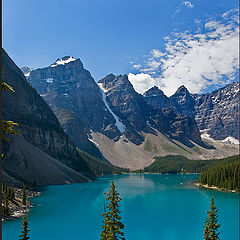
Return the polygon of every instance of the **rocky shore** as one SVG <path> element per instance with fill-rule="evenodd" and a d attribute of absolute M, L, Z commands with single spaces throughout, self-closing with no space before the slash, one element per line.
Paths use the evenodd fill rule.
<path fill-rule="evenodd" d="M 207 184 L 195 183 L 195 185 L 203 188 L 215 190 L 222 191 L 226 191 L 234 193 L 238 191 L 235 190 L 231 190 L 223 188 L 221 188 L 214 186 L 210 186 Z"/>
<path fill-rule="evenodd" d="M 10 215 L 6 216 L 5 215 L 2 219 L 2 223 L 4 221 L 12 220 L 14 219 L 23 217 L 28 211 L 29 213 L 29 208 L 33 208 L 33 204 L 29 201 L 29 198 L 42 195 L 40 194 L 42 193 L 34 190 L 26 190 L 27 200 L 28 198 L 26 205 L 22 204 L 21 198 L 22 194 L 22 189 L 18 188 L 16 188 L 14 189 L 15 195 L 15 199 L 11 201 L 9 201 L 9 207 Z"/>

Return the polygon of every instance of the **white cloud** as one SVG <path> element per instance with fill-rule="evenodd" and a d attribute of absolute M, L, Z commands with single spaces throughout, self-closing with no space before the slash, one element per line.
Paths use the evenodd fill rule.
<path fill-rule="evenodd" d="M 193 8 L 194 6 L 190 1 L 186 1 L 182 3 L 188 8 Z"/>
<path fill-rule="evenodd" d="M 131 81 L 136 91 L 142 92 L 145 85 L 145 90 L 154 85 L 153 82 L 159 87 L 168 95 L 172 95 L 180 85 L 184 85 L 193 93 L 200 93 L 205 90 L 210 86 L 215 84 L 220 86 L 231 82 L 238 72 L 239 66 L 238 46 L 239 40 L 239 32 L 238 23 L 232 15 L 226 23 L 226 17 L 230 13 L 223 15 L 224 21 L 211 20 L 205 23 L 205 31 L 201 33 L 198 32 L 194 33 L 187 32 L 179 33 L 174 33 L 171 37 L 165 38 L 165 50 L 161 51 L 157 49 L 153 49 L 148 57 L 146 64 L 138 71 L 145 73 L 147 75 L 131 75 Z M 144 79 L 150 82 L 148 83 L 144 83 Z"/>
<path fill-rule="evenodd" d="M 150 88 L 154 86 L 155 86 L 156 82 L 150 75 L 145 73 L 136 74 L 129 73 L 128 75 L 129 81 L 133 84 L 135 91 L 142 94 L 143 93 Z"/>
<path fill-rule="evenodd" d="M 133 68 L 138 69 L 142 68 L 141 67 L 141 65 L 139 64 L 135 64 L 134 63 Z"/>

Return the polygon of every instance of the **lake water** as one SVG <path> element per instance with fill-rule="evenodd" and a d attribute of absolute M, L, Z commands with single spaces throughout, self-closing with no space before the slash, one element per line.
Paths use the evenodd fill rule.
<path fill-rule="evenodd" d="M 107 176 L 99 178 L 95 182 L 66 185 L 49 186 L 45 188 L 40 197 L 31 198 L 34 206 L 28 214 L 29 226 L 31 228 L 30 239 L 37 240 L 96 240 L 100 238 L 104 200 L 104 192 L 108 191 L 110 184 L 114 180 L 117 190 L 122 198 L 121 204 L 122 217 L 122 221 L 125 225 L 125 236 L 127 240 L 198 240 L 203 239 L 203 233 L 205 217 L 209 208 L 211 196 L 215 198 L 215 204 L 219 209 L 220 237 L 221 240 L 239 240 L 239 195 L 235 193 L 221 192 L 213 190 L 202 190 L 192 184 L 197 180 L 198 175 L 171 175 L 149 174 L 131 174 L 127 175 Z M 20 233 L 21 219 L 15 220 L 3 223 L 3 240 L 17 240 Z"/>

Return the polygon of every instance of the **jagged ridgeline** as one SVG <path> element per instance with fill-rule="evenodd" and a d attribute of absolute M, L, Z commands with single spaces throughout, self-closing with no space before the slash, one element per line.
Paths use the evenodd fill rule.
<path fill-rule="evenodd" d="M 68 56 L 56 60 L 53 64 L 46 67 L 37 69 L 21 68 L 30 83 L 49 105 L 57 117 L 64 130 L 79 148 L 98 158 L 109 161 L 114 165 L 135 170 L 146 167 L 152 163 L 152 158 L 156 156 L 181 155 L 191 159 L 203 159 L 220 158 L 237 154 L 238 150 L 237 144 L 231 144 L 230 141 L 237 141 L 236 122 L 237 116 L 237 98 L 239 91 L 238 87 L 233 84 L 220 90 L 207 95 L 198 95 L 190 94 L 184 86 L 180 87 L 173 96 L 168 97 L 157 87 L 152 88 L 142 95 L 136 92 L 127 75 L 116 75 L 110 74 L 96 82 L 89 71 L 85 69 L 80 59 Z M 222 124 L 215 124 L 217 116 L 221 117 Z M 220 112 L 222 104 L 224 104 L 224 111 Z M 215 136 L 220 136 L 219 132 L 223 133 L 219 139 Z M 215 129 L 214 134 L 210 129 Z M 199 131 L 199 125 L 202 133 Z"/>
<path fill-rule="evenodd" d="M 80 155 L 73 142 L 64 131 L 56 117 L 49 106 L 37 92 L 31 86 L 25 78 L 22 72 L 10 58 L 4 50 L 2 50 L 3 81 L 4 81 L 15 89 L 15 93 L 7 92 L 3 92 L 2 97 L 2 117 L 6 120 L 11 120 L 19 124 L 20 135 L 11 136 L 9 142 L 3 142 L 3 150 L 4 154 L 3 165 L 3 177 L 8 181 L 19 183 L 23 182 L 28 184 L 35 185 L 57 184 L 69 182 L 77 182 L 88 181 L 95 176 L 89 163 L 90 156 L 84 155 Z"/>

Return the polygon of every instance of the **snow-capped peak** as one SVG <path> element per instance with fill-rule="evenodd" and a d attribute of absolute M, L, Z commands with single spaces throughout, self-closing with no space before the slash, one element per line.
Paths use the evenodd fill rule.
<path fill-rule="evenodd" d="M 76 61 L 77 59 L 71 56 L 68 56 L 64 57 L 60 59 L 59 59 L 53 64 L 49 66 L 51 67 L 55 67 L 60 65 L 64 65 L 73 61 Z"/>
<path fill-rule="evenodd" d="M 28 67 L 24 66 L 26 67 L 22 67 L 21 70 L 23 73 L 25 77 L 29 77 L 31 72 L 32 71 L 35 69 Z"/>

